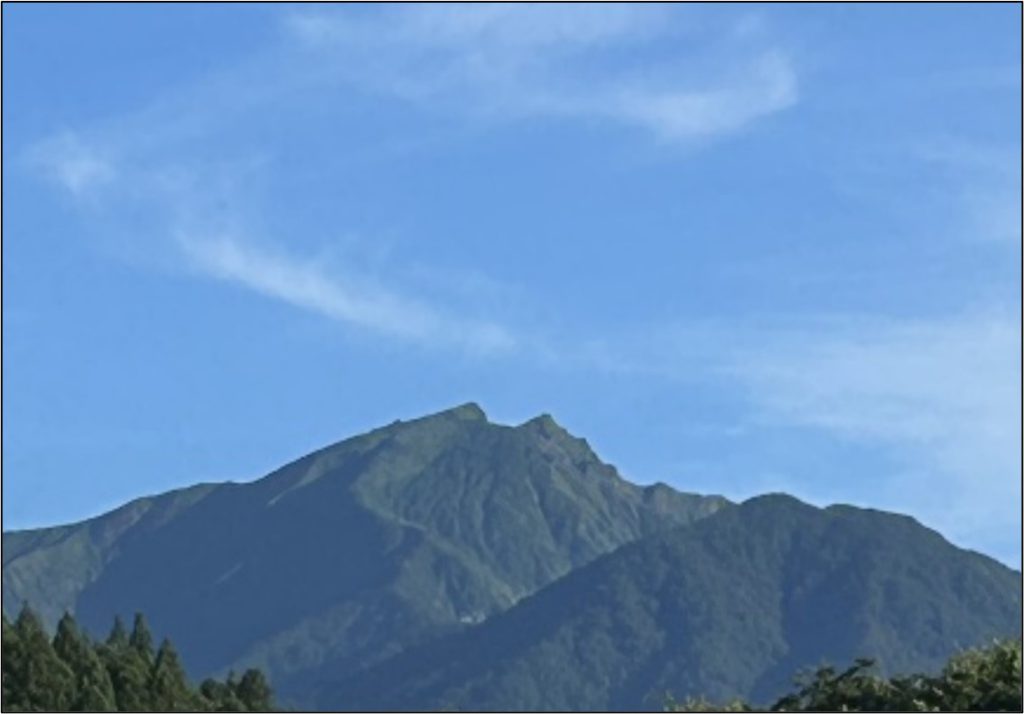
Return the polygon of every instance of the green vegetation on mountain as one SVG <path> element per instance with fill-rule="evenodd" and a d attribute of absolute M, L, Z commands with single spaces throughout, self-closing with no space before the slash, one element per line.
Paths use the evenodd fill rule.
<path fill-rule="evenodd" d="M 723 498 L 682 494 L 664 485 L 641 487 L 627 482 L 597 457 L 584 440 L 573 437 L 547 415 L 514 427 L 490 423 L 478 406 L 470 404 L 415 421 L 395 423 L 318 451 L 250 484 L 207 484 L 137 501 L 79 525 L 3 534 L 3 608 L 8 615 L 30 600 L 51 628 L 64 611 L 72 612 L 85 630 L 97 634 L 116 616 L 143 610 L 158 633 L 172 635 L 190 675 L 197 678 L 255 666 L 268 673 L 282 702 L 306 707 L 312 686 L 323 680 L 343 677 L 421 643 L 490 618 L 580 566 L 638 538 L 696 521 L 730 504 Z"/>
<path fill-rule="evenodd" d="M 410 650 L 342 682 L 324 682 L 317 701 L 320 706 L 345 705 L 356 709 L 625 710 L 660 708 L 666 693 L 727 701 L 738 696 L 763 707 L 785 692 L 793 672 L 825 662 L 841 662 L 865 655 L 876 657 L 881 671 L 888 675 L 937 670 L 956 649 L 1004 637 L 1021 638 L 1021 575 L 985 557 L 956 548 L 909 517 L 849 507 L 814 508 L 787 496 L 764 496 L 724 510 L 692 525 L 648 536 L 580 568 L 481 625 Z"/>
<path fill-rule="evenodd" d="M 73 618 L 65 613 L 59 622 L 52 642 L 37 615 L 26 605 L 12 625 L 3 615 L 2 656 L 2 707 L 4 711 L 268 711 L 274 708 L 272 693 L 262 673 L 253 669 L 246 671 L 239 681 L 231 674 L 224 683 L 208 678 L 197 690 L 190 686 L 172 643 L 165 639 L 154 653 L 151 633 L 142 615 L 136 616 L 132 632 L 128 634 L 118 619 L 105 643 L 95 643 L 81 631 Z"/>
<path fill-rule="evenodd" d="M 915 674 L 885 678 L 873 673 L 874 661 L 862 658 L 840 673 L 830 666 L 825 666 L 797 678 L 797 690 L 780 698 L 768 710 L 779 712 L 849 712 L 1022 711 L 1024 707 L 1022 692 L 1022 647 L 1020 641 L 1002 641 L 983 648 L 971 649 L 955 654 L 938 675 Z M 671 712 L 747 712 L 756 710 L 749 704 L 738 699 L 724 705 L 711 703 L 701 698 L 679 702 L 669 697 L 665 709 Z"/>
<path fill-rule="evenodd" d="M 471 404 L 410 422 L 397 422 L 315 452 L 251 483 L 206 484 L 136 501 L 81 524 L 3 534 L 3 609 L 10 616 L 30 600 L 41 614 L 4 623 L 4 697 L 12 706 L 128 710 L 183 707 L 256 708 L 269 697 L 268 679 L 283 705 L 296 708 L 546 710 L 660 709 L 667 693 L 727 702 L 737 696 L 764 707 L 785 692 L 793 672 L 825 663 L 875 656 L 881 676 L 938 671 L 955 651 L 1000 637 L 1020 637 L 1021 575 L 979 554 L 960 550 L 908 517 L 843 506 L 817 509 L 785 496 L 765 496 L 737 506 L 720 497 L 680 493 L 663 484 L 641 487 L 628 482 L 546 414 L 515 427 L 493 424 Z M 118 616 L 144 611 L 153 630 L 139 617 L 128 632 Z M 114 620 L 114 627 L 103 646 L 86 644 Z M 8 648 L 17 644 L 16 667 L 8 678 Z M 229 672 L 254 669 L 238 680 Z M 207 678 L 196 691 L 186 684 Z"/>

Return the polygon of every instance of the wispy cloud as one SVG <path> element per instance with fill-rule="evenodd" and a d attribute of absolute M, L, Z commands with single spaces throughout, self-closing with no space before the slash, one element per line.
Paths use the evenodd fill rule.
<path fill-rule="evenodd" d="M 760 337 L 757 348 L 732 355 L 723 371 L 741 386 L 764 419 L 821 430 L 842 439 L 898 447 L 908 462 L 903 475 L 887 480 L 886 492 L 878 494 L 878 501 L 913 510 L 954 536 L 976 536 L 981 529 L 989 542 L 1007 540 L 1007 534 L 1020 531 L 1021 339 L 1019 315 L 987 312 L 940 320 L 898 321 L 869 320 L 805 331 L 784 331 Z"/>
<path fill-rule="evenodd" d="M 674 142 L 700 140 L 737 131 L 757 119 L 793 106 L 798 98 L 798 78 L 792 62 L 781 49 L 750 40 L 751 32 L 724 32 L 742 43 L 725 52 L 701 42 L 692 33 L 680 40 L 677 16 L 659 7 L 615 5 L 581 7 L 570 5 L 520 6 L 406 7 L 357 15 L 347 10 L 296 14 L 287 22 L 292 34 L 347 80 L 373 91 L 500 120 L 527 117 L 602 119 L 650 130 L 661 139 Z M 592 71 L 602 63 L 602 52 L 667 38 L 685 43 L 688 59 L 649 63 L 640 71 Z"/>
<path fill-rule="evenodd" d="M 282 252 L 258 248 L 227 236 L 197 238 L 179 234 L 178 239 L 194 267 L 214 278 L 234 283 L 336 321 L 427 346 L 454 346 L 473 353 L 490 354 L 507 352 L 517 346 L 515 337 L 504 326 L 445 313 L 435 306 L 403 296 L 377 285 L 329 271 L 321 262 L 297 259 Z"/>
<path fill-rule="evenodd" d="M 920 143 L 916 148 L 916 156 L 942 174 L 942 178 L 949 184 L 952 197 L 958 203 L 965 217 L 965 228 L 975 239 L 995 241 L 1019 248 L 1021 244 L 1021 203 L 1020 144 L 996 146 L 946 137 Z"/>
<path fill-rule="evenodd" d="M 633 121 L 652 130 L 665 140 L 683 140 L 710 136 L 736 131 L 758 118 L 786 109 L 797 102 L 797 78 L 789 61 L 780 52 L 771 52 L 752 60 L 742 78 L 723 86 L 705 90 L 680 91 L 630 88 L 618 90 L 617 101 L 610 107 L 609 116 L 626 121 Z"/>
<path fill-rule="evenodd" d="M 978 309 L 950 317 L 895 319 L 864 315 L 823 315 L 759 325 L 738 321 L 640 327 L 599 340 L 577 339 L 557 352 L 575 368 L 639 378 L 653 378 L 684 388 L 710 388 L 739 401 L 744 438 L 756 439 L 758 434 L 806 434 L 814 445 L 823 437 L 841 447 L 858 446 L 892 460 L 885 474 L 862 474 L 865 484 L 819 472 L 810 480 L 806 474 L 786 473 L 787 463 L 764 464 L 771 473 L 729 473 L 730 486 L 748 494 L 781 488 L 822 503 L 841 501 L 911 513 L 960 544 L 983 543 L 1009 563 L 1019 562 L 1021 505 L 1021 335 L 1019 310 Z"/>
<path fill-rule="evenodd" d="M 350 10 L 304 12 L 292 15 L 286 21 L 288 27 L 298 36 L 311 43 L 371 47 L 384 45 L 395 46 L 448 48 L 499 54 L 514 49 L 570 48 L 619 41 L 624 37 L 650 33 L 666 18 L 666 13 L 658 8 L 637 8 L 624 4 L 613 4 L 580 8 L 569 4 L 554 4 L 541 7 L 520 7 L 498 4 L 461 6 L 437 4 L 424 7 L 413 6 L 397 9 L 357 13 Z"/>
<path fill-rule="evenodd" d="M 35 146 L 28 156 L 29 161 L 73 195 L 80 198 L 111 182 L 117 176 L 112 161 L 95 147 L 86 143 L 75 133 L 63 132 Z"/>

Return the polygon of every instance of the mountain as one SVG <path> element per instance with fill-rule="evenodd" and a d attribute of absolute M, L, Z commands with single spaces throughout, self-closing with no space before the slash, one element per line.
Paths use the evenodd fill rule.
<path fill-rule="evenodd" d="M 477 405 L 468 404 L 429 417 L 391 424 L 310 454 L 255 482 L 206 484 L 136 501 L 78 525 L 3 533 L 3 611 L 12 616 L 27 599 L 52 626 L 65 609 L 94 634 L 101 634 L 115 616 L 144 611 L 155 632 L 172 636 L 194 678 L 257 665 L 267 671 L 281 702 L 305 705 L 311 683 L 344 676 L 428 640 L 488 618 L 601 555 L 640 538 L 705 517 L 729 505 L 725 499 L 679 493 L 664 485 L 641 487 L 625 481 L 589 448 L 545 414 L 516 427 L 492 424 Z"/>
<path fill-rule="evenodd" d="M 325 682 L 318 688 L 317 704 L 359 710 L 624 710 L 661 709 L 667 691 L 680 699 L 691 694 L 725 702 L 738 695 L 765 706 L 786 690 L 794 673 L 826 661 L 844 666 L 861 656 L 874 657 L 889 674 L 937 670 L 957 648 L 988 643 L 992 637 L 1021 637 L 1021 575 L 989 558 L 953 546 L 909 517 L 845 506 L 818 509 L 784 495 L 768 495 L 720 511 L 692 525 L 658 533 L 625 546 L 578 569 L 483 624 L 410 650 L 343 682 Z"/>

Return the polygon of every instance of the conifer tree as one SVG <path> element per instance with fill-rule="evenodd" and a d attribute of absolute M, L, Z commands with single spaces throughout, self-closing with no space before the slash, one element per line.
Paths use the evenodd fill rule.
<path fill-rule="evenodd" d="M 209 678 L 203 681 L 200 687 L 200 694 L 202 698 L 202 708 L 207 711 L 218 712 L 238 712 L 243 711 L 245 707 L 235 694 L 235 687 L 234 674 L 230 673 L 225 683 Z"/>
<path fill-rule="evenodd" d="M 110 633 L 106 641 L 107 645 L 113 647 L 127 647 L 129 642 L 128 635 L 123 622 L 120 616 L 115 616 L 114 622 Z"/>
<path fill-rule="evenodd" d="M 10 700 L 5 707 L 25 711 L 60 711 L 68 709 L 74 697 L 74 677 L 71 671 L 56 654 L 38 617 L 26 602 L 13 628 L 16 634 L 17 648 L 9 669 L 8 684 Z"/>
<path fill-rule="evenodd" d="M 150 666 L 132 644 L 121 619 L 117 617 L 106 643 L 99 648 L 98 654 L 108 673 L 113 687 L 117 709 L 121 711 L 144 711 L 148 709 L 148 682 Z"/>
<path fill-rule="evenodd" d="M 0 704 L 4 710 L 8 709 L 14 682 L 13 675 L 15 662 L 21 657 L 20 641 L 14 628 L 8 620 L 5 613 L 2 617 L 2 697 Z"/>
<path fill-rule="evenodd" d="M 249 712 L 264 712 L 273 710 L 272 694 L 270 688 L 262 671 L 255 669 L 248 669 L 238 683 L 235 690 L 238 698 Z"/>
<path fill-rule="evenodd" d="M 133 628 L 129 640 L 131 646 L 143 659 L 147 665 L 152 665 L 154 655 L 153 648 L 153 638 L 146 621 L 142 613 L 136 613 L 134 619 Z"/>
<path fill-rule="evenodd" d="M 116 701 L 112 683 L 109 675 L 92 644 L 77 626 L 73 618 L 66 612 L 59 622 L 53 644 L 55 653 L 71 670 L 75 678 L 76 690 L 71 706 L 72 711 L 116 711 Z"/>
<path fill-rule="evenodd" d="M 149 680 L 150 705 L 157 711 L 188 711 L 196 709 L 200 703 L 191 690 L 176 651 L 168 639 L 164 639 L 157 653 Z"/>
<path fill-rule="evenodd" d="M 272 707 L 272 694 L 263 673 L 249 669 L 239 681 L 232 672 L 223 682 L 207 678 L 198 691 L 190 687 L 178 655 L 170 641 L 165 639 L 148 665 L 145 658 L 149 631 L 141 617 L 137 617 L 132 634 L 128 634 L 119 619 L 104 643 L 94 644 L 68 613 L 63 616 L 51 643 L 34 611 L 26 607 L 13 625 L 3 616 L 3 711 L 269 711 Z"/>

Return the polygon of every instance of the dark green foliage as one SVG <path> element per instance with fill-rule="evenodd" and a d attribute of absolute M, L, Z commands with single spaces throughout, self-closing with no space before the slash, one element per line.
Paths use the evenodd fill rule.
<path fill-rule="evenodd" d="M 239 681 L 232 671 L 223 683 L 210 679 L 205 680 L 200 687 L 200 693 L 203 699 L 204 709 L 208 711 L 237 711 L 266 712 L 274 710 L 274 701 L 272 692 L 262 672 L 255 669 L 248 669 Z"/>
<path fill-rule="evenodd" d="M 252 712 L 263 711 L 270 711 L 272 707 L 272 695 L 270 687 L 265 677 L 261 671 L 254 669 L 250 669 L 245 672 L 235 688 L 235 693 L 247 710 Z"/>
<path fill-rule="evenodd" d="M 119 615 L 114 617 L 114 622 L 105 644 L 113 648 L 127 647 L 129 643 L 129 638 L 123 622 Z"/>
<path fill-rule="evenodd" d="M 2 707 L 4 711 L 270 711 L 273 707 L 273 698 L 265 677 L 258 670 L 249 670 L 238 683 L 231 677 L 223 683 L 208 679 L 197 692 L 191 688 L 173 645 L 166 639 L 149 664 L 145 658 L 148 630 L 142 617 L 137 617 L 133 638 L 128 636 L 118 619 L 106 643 L 91 643 L 69 614 L 62 616 L 51 644 L 37 616 L 26 605 L 14 626 L 3 619 L 3 692 Z"/>
<path fill-rule="evenodd" d="M 245 707 L 237 695 L 237 681 L 233 672 L 228 675 L 224 682 L 211 679 L 204 680 L 200 687 L 200 694 L 203 698 L 204 704 L 203 708 L 208 711 L 225 712 L 242 711 Z"/>
<path fill-rule="evenodd" d="M 4 613 L 2 617 L 2 656 L 0 656 L 2 660 L 2 701 L 6 702 L 10 700 L 11 688 L 14 684 L 14 667 L 20 655 L 20 642 L 13 627 Z"/>
<path fill-rule="evenodd" d="M 59 622 L 53 644 L 54 650 L 58 657 L 68 665 L 75 678 L 75 695 L 69 708 L 78 711 L 116 711 L 117 705 L 113 685 L 107 670 L 97 653 L 96 649 L 84 634 L 80 631 L 72 617 L 66 613 Z"/>
<path fill-rule="evenodd" d="M 148 688 L 151 708 L 155 711 L 188 711 L 198 708 L 199 699 L 189 686 L 177 654 L 169 640 L 165 639 L 159 648 L 149 677 Z"/>
<path fill-rule="evenodd" d="M 850 508 L 818 509 L 788 497 L 768 495 L 722 511 L 691 526 L 645 538 L 581 568 L 482 625 L 406 652 L 320 692 L 319 706 L 345 701 L 355 709 L 586 710 L 635 710 L 661 706 L 666 692 L 723 702 L 740 696 L 764 708 L 787 689 L 793 672 L 824 661 L 845 661 L 864 652 L 876 655 L 886 674 L 939 670 L 958 643 L 973 644 L 1001 636 L 1020 636 L 1020 574 L 976 554 L 961 551 L 907 517 Z"/>
<path fill-rule="evenodd" d="M 98 654 L 109 674 L 115 693 L 116 706 L 119 711 L 144 711 L 150 709 L 148 686 L 150 665 L 138 647 L 133 646 L 120 618 L 116 617 L 111 631 L 105 644 L 98 648 Z"/>
<path fill-rule="evenodd" d="M 750 712 L 755 710 L 750 705 L 743 701 L 738 699 L 725 704 L 715 704 L 702 697 L 688 697 L 680 703 L 670 693 L 666 698 L 664 710 L 668 712 Z"/>
<path fill-rule="evenodd" d="M 813 673 L 797 677 L 798 691 L 780 698 L 770 709 L 777 711 L 920 711 L 911 694 L 915 688 L 905 685 L 923 679 L 916 677 L 887 680 L 871 674 L 875 662 L 869 659 L 858 659 L 852 666 L 839 673 L 831 666 L 822 666 Z"/>
<path fill-rule="evenodd" d="M 1022 643 L 1018 640 L 1001 642 L 987 648 L 968 650 L 953 657 L 938 678 L 928 680 L 920 698 L 931 707 L 946 711 L 1022 711 Z"/>
<path fill-rule="evenodd" d="M 8 652 L 4 651 L 5 667 L 10 667 L 5 687 L 8 700 L 4 702 L 4 709 L 23 711 L 56 711 L 69 709 L 75 698 L 75 684 L 73 672 L 56 654 L 39 618 L 26 603 L 13 627 L 14 644 L 11 648 L 11 663 L 7 664 Z"/>
<path fill-rule="evenodd" d="M 105 643 L 97 649 L 97 654 L 107 671 L 115 693 L 115 706 L 120 711 L 144 710 L 148 705 L 146 688 L 148 675 L 148 668 L 144 660 L 135 649 L 131 647 L 129 635 L 120 616 L 115 616 L 113 625 Z"/>
<path fill-rule="evenodd" d="M 780 698 L 769 710 L 777 712 L 803 712 L 874 711 L 878 712 L 991 711 L 1022 711 L 1024 704 L 1021 675 L 1022 650 L 1020 641 L 1002 641 L 985 648 L 969 650 L 954 655 L 937 676 L 919 674 L 884 678 L 874 673 L 874 661 L 860 658 L 850 668 L 838 673 L 833 667 L 824 666 L 809 674 L 797 678 L 797 690 Z M 678 702 L 669 698 L 665 709 L 674 712 L 755 711 L 747 702 L 736 701 L 725 707 L 714 705 L 703 699 Z"/>
<path fill-rule="evenodd" d="M 154 655 L 153 650 L 153 638 L 145 619 L 141 613 L 136 613 L 134 618 L 133 627 L 129 640 L 129 645 L 140 657 L 148 666 L 152 664 Z"/>

